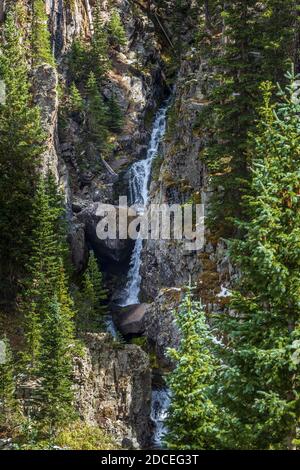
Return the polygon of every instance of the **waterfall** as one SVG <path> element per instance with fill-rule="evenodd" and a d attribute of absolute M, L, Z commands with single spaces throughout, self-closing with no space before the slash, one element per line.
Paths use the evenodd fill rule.
<path fill-rule="evenodd" d="M 151 418 L 154 424 L 153 440 L 152 444 L 154 448 L 161 448 L 163 438 L 166 432 L 165 420 L 167 416 L 167 412 L 170 404 L 170 393 L 167 387 L 152 390 L 151 416 Z"/>
<path fill-rule="evenodd" d="M 131 167 L 128 172 L 129 188 L 130 204 L 134 205 L 141 211 L 145 210 L 148 203 L 149 195 L 149 187 L 152 165 L 153 161 L 157 155 L 160 143 L 165 133 L 166 127 L 166 116 L 169 104 L 169 100 L 159 110 L 155 118 L 146 157 L 145 159 L 135 162 Z M 127 278 L 127 282 L 120 302 L 120 306 L 127 306 L 139 303 L 139 297 L 141 282 L 140 270 L 141 262 L 141 255 L 143 246 L 143 242 L 141 238 L 137 238 L 132 254 Z"/>
<path fill-rule="evenodd" d="M 138 213 L 145 211 L 149 200 L 149 187 L 153 160 L 157 156 L 159 147 L 166 130 L 166 116 L 169 105 L 169 99 L 158 111 L 154 121 L 150 140 L 145 159 L 135 162 L 128 171 L 129 190 L 130 204 L 135 206 Z M 138 237 L 135 243 L 130 262 L 126 285 L 121 295 L 119 305 L 123 307 L 132 305 L 139 304 L 139 298 L 141 283 L 140 266 L 141 268 L 141 257 L 143 246 L 143 242 L 142 238 Z M 160 448 L 162 444 L 162 439 L 165 431 L 165 427 L 164 423 L 170 402 L 168 389 L 165 387 L 152 390 L 151 417 L 154 425 L 154 429 L 152 438 L 153 444 L 156 448 Z"/>

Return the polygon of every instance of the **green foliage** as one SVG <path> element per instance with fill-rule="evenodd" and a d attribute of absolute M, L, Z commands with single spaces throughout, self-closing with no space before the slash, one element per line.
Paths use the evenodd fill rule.
<path fill-rule="evenodd" d="M 73 424 L 59 433 L 56 439 L 56 445 L 61 446 L 59 447 L 75 450 L 113 450 L 118 449 L 118 445 L 114 442 L 113 438 L 106 434 L 103 430 L 98 427 L 89 426 L 79 421 L 78 421 Z"/>
<path fill-rule="evenodd" d="M 267 0 L 261 3 L 254 0 L 235 0 L 227 3 L 222 13 L 222 32 L 224 40 L 221 52 L 211 61 L 217 71 L 215 75 L 215 85 L 210 97 L 211 105 L 209 109 L 209 125 L 208 134 L 212 136 L 211 143 L 204 154 L 212 176 L 212 183 L 215 188 L 223 188 L 222 192 L 216 191 L 209 220 L 214 227 L 222 228 L 222 236 L 232 235 L 233 227 L 232 220 L 234 216 L 241 217 L 243 210 L 242 197 L 247 189 L 249 178 L 248 134 L 253 128 L 257 114 L 259 85 L 264 80 L 282 80 L 288 58 L 293 58 L 294 33 L 293 28 L 296 18 L 294 0 Z M 215 53 L 212 47 L 211 56 Z"/>
<path fill-rule="evenodd" d="M 79 315 L 79 329 L 87 331 L 99 330 L 103 324 L 103 320 L 104 316 L 107 312 L 107 308 L 105 302 L 107 299 L 107 291 L 103 286 L 103 277 L 96 258 L 92 251 L 90 253 L 88 266 L 83 276 L 82 287 L 77 300 Z"/>
<path fill-rule="evenodd" d="M 127 42 L 127 39 L 123 24 L 122 23 L 120 16 L 117 10 L 113 10 L 111 16 L 108 26 L 109 37 L 110 41 L 113 46 L 125 46 Z"/>
<path fill-rule="evenodd" d="M 100 83 L 110 67 L 109 55 L 108 38 L 107 32 L 104 27 L 100 12 L 100 7 L 98 3 L 97 3 L 94 10 L 94 31 L 91 43 L 90 58 L 91 70 L 95 75 L 97 82 Z"/>
<path fill-rule="evenodd" d="M 63 208 L 56 192 L 57 190 L 51 177 L 45 179 L 41 176 L 36 192 L 33 203 L 33 208 L 31 222 L 34 228 L 32 232 L 31 255 L 28 264 L 27 270 L 29 274 L 26 284 L 26 289 L 23 297 L 22 306 L 22 310 L 25 315 L 25 329 L 27 358 L 31 366 L 35 365 L 39 355 L 43 314 L 47 309 L 50 301 L 56 291 L 59 279 L 58 275 L 61 269 L 61 261 L 64 257 L 65 249 L 62 239 L 63 235 L 60 232 L 60 225 L 63 212 Z"/>
<path fill-rule="evenodd" d="M 197 449 L 211 449 L 216 448 L 218 440 L 216 434 L 216 424 L 218 420 L 218 409 L 211 400 L 212 386 L 217 376 L 218 366 L 212 353 L 212 340 L 201 304 L 192 299 L 192 290 L 188 286 L 186 294 L 177 311 L 174 312 L 179 330 L 181 334 L 181 340 L 178 350 L 169 349 L 169 356 L 176 364 L 176 368 L 169 375 L 168 379 L 171 395 L 171 402 L 167 424 L 168 431 L 166 439 L 167 448 L 174 449 L 190 450 Z"/>
<path fill-rule="evenodd" d="M 83 111 L 84 106 L 84 102 L 82 97 L 79 91 L 74 82 L 73 81 L 70 88 L 69 105 L 69 111 L 77 113 Z"/>
<path fill-rule="evenodd" d="M 251 150 L 253 178 L 247 204 L 249 211 L 249 223 L 238 221 L 238 225 L 245 235 L 244 240 L 232 242 L 231 252 L 233 260 L 238 263 L 241 271 L 241 278 L 232 296 L 231 307 L 236 313 L 232 315 L 225 313 L 219 318 L 218 325 L 227 338 L 227 346 L 220 351 L 223 367 L 218 377 L 220 386 L 219 402 L 222 407 L 226 407 L 234 418 L 230 424 L 231 438 L 237 448 L 252 449 L 294 449 L 300 415 L 299 396 L 300 389 L 297 350 L 300 336 L 300 283 L 299 268 L 300 264 L 299 249 L 300 204 L 299 195 L 300 119 L 300 106 L 295 98 L 297 91 L 294 74 L 288 74 L 290 83 L 285 92 L 280 91 L 280 101 L 272 106 L 272 86 L 268 83 L 263 84 L 264 104 L 260 111 L 260 123 L 254 136 Z"/>
<path fill-rule="evenodd" d="M 1 340 L 0 363 L 0 432 L 11 432 L 18 423 L 20 416 L 19 406 L 16 397 L 16 386 L 14 372 L 13 358 L 8 339 L 5 337 Z M 2 349 L 4 345 L 4 349 Z"/>
<path fill-rule="evenodd" d="M 32 98 L 30 94 L 27 67 L 21 40 L 21 30 L 16 28 L 17 16 L 13 9 L 8 15 L 3 30 L 5 40 L 0 57 L 0 74 L 6 85 L 6 99 L 5 104 L 0 105 L 0 223 L 1 237 L 0 241 L 1 291 L 1 298 L 4 299 L 16 291 L 16 287 L 20 278 L 24 273 L 24 267 L 30 249 L 31 217 L 33 206 L 33 196 L 37 178 L 37 170 L 44 147 L 44 136 L 40 122 L 40 116 L 38 108 L 32 106 Z"/>
<path fill-rule="evenodd" d="M 119 133 L 122 131 L 124 124 L 124 117 L 119 105 L 119 104 L 114 94 L 113 93 L 108 101 L 108 111 L 109 109 L 107 125 L 110 131 L 115 133 Z"/>
<path fill-rule="evenodd" d="M 88 58 L 90 53 L 88 46 L 85 44 L 81 38 L 75 38 L 72 44 L 68 62 L 70 74 L 72 79 L 77 83 L 84 80 L 88 77 L 89 69 L 89 62 Z"/>
<path fill-rule="evenodd" d="M 20 434 L 15 441 L 17 441 L 16 450 L 53 450 L 59 448 L 67 450 L 117 450 L 119 447 L 112 437 L 100 428 L 95 426 L 90 426 L 79 420 L 77 420 L 65 426 L 64 426 L 58 431 L 57 435 L 52 437 L 51 439 L 43 437 L 36 433 L 29 423 L 28 424 L 29 430 L 24 429 L 23 433 Z"/>
<path fill-rule="evenodd" d="M 37 375 L 40 380 L 40 386 L 36 395 L 36 400 L 38 404 L 38 424 L 41 429 L 46 432 L 50 437 L 54 436 L 58 429 L 69 422 L 74 418 L 73 403 L 74 398 L 72 388 L 72 351 L 74 347 L 73 327 L 71 311 L 62 300 L 66 292 L 60 292 L 60 298 L 55 296 L 49 304 L 44 316 L 43 323 L 43 329 L 41 337 L 41 346 L 40 363 Z"/>
<path fill-rule="evenodd" d="M 88 132 L 89 141 L 91 142 L 101 151 L 105 150 L 107 146 L 107 140 L 108 136 L 107 127 L 108 117 L 106 105 L 104 103 L 102 95 L 99 91 L 95 74 L 91 71 L 87 84 L 87 110 Z"/>
<path fill-rule="evenodd" d="M 45 63 L 52 65 L 54 65 L 54 58 L 51 50 L 50 37 L 50 33 L 48 29 L 48 19 L 45 8 L 45 4 L 44 0 L 34 0 L 33 4 L 32 27 L 32 43 L 33 59 L 34 65 L 39 65 Z"/>

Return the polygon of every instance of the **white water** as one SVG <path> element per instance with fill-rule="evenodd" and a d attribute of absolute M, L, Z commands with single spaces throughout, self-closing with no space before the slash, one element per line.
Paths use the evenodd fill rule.
<path fill-rule="evenodd" d="M 160 448 L 162 444 L 162 441 L 166 432 L 165 420 L 167 417 L 167 413 L 170 403 L 170 398 L 169 391 L 166 387 L 156 390 L 152 390 L 151 417 L 154 423 L 153 444 L 154 448 Z"/>
<path fill-rule="evenodd" d="M 135 162 L 131 167 L 128 173 L 129 186 L 130 204 L 137 206 L 140 212 L 144 211 L 147 207 L 149 196 L 149 185 L 152 165 L 153 161 L 157 155 L 160 143 L 166 131 L 166 115 L 168 108 L 168 102 L 158 112 L 155 119 L 146 158 Z M 141 238 L 137 238 L 132 254 L 128 273 L 126 286 L 122 294 L 120 306 L 127 306 L 139 303 L 139 298 L 141 282 L 140 270 L 141 264 L 141 254 L 143 246 L 143 242 Z"/>
<path fill-rule="evenodd" d="M 159 147 L 166 130 L 166 118 L 169 102 L 167 102 L 158 112 L 154 121 L 152 133 L 147 152 L 146 158 L 136 162 L 132 165 L 128 173 L 130 204 L 135 205 L 138 214 L 146 210 L 149 198 L 149 186 L 153 161 L 157 155 Z M 129 267 L 126 286 L 121 295 L 119 305 L 124 307 L 130 305 L 139 304 L 139 298 L 141 283 L 140 266 L 141 268 L 141 257 L 143 246 L 143 240 L 138 237 L 133 250 Z M 154 424 L 153 443 L 155 447 L 160 448 L 162 444 L 162 440 L 165 430 L 164 423 L 169 405 L 170 401 L 167 388 L 160 388 L 162 389 L 152 391 L 151 418 Z M 114 326 L 112 322 L 110 329 Z"/>

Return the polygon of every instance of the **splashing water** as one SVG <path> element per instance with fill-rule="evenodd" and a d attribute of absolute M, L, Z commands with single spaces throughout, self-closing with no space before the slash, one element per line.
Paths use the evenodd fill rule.
<path fill-rule="evenodd" d="M 149 185 L 153 160 L 157 155 L 160 144 L 166 130 L 166 116 L 169 105 L 169 100 L 158 112 L 155 119 L 146 158 L 138 161 L 133 164 L 128 172 L 129 188 L 130 203 L 145 210 L 149 199 Z M 127 283 L 120 302 L 120 306 L 127 306 L 139 303 L 139 298 L 141 282 L 140 270 L 141 264 L 141 254 L 143 246 L 143 242 L 141 238 L 137 238 L 132 254 L 127 279 Z"/>
<path fill-rule="evenodd" d="M 160 389 L 152 390 L 151 416 L 151 418 L 154 424 L 153 441 L 153 446 L 156 448 L 161 448 L 163 438 L 167 431 L 165 423 L 167 416 L 168 410 L 170 403 L 170 393 L 167 387 L 164 387 Z"/>

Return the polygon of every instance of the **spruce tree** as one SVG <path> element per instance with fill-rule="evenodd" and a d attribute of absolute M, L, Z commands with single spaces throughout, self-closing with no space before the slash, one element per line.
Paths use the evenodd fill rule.
<path fill-rule="evenodd" d="M 72 388 L 72 353 L 74 342 L 72 331 L 72 320 L 55 295 L 46 309 L 43 324 L 43 328 L 41 340 L 41 348 L 40 363 L 38 371 L 38 376 L 40 380 L 40 386 L 37 392 L 36 398 L 38 405 L 38 423 L 42 431 L 46 431 L 50 438 L 52 438 L 61 425 L 66 425 L 74 416 L 73 402 L 74 398 Z"/>
<path fill-rule="evenodd" d="M 226 407 L 234 418 L 229 429 L 232 440 L 237 448 L 252 449 L 295 449 L 300 415 L 299 397 L 300 387 L 299 362 L 294 358 L 300 335 L 300 285 L 299 228 L 300 224 L 299 173 L 300 143 L 300 108 L 295 76 L 289 75 L 290 84 L 276 105 L 271 105 L 272 91 L 270 83 L 263 84 L 264 104 L 260 112 L 260 123 L 253 139 L 252 155 L 253 178 L 247 202 L 249 210 L 249 222 L 236 222 L 245 235 L 243 241 L 233 241 L 231 251 L 233 260 L 238 263 L 241 273 L 241 278 L 232 296 L 231 313 L 225 312 L 220 318 L 218 324 L 226 338 L 226 348 L 221 349 L 223 368 L 218 377 L 221 392 L 216 398 L 222 407 Z"/>
<path fill-rule="evenodd" d="M 91 72 L 88 79 L 87 88 L 87 116 L 88 132 L 89 140 L 95 145 L 97 149 L 102 150 L 102 151 L 106 149 L 108 136 L 107 127 L 108 118 L 106 105 L 105 105 L 101 94 L 98 88 L 97 81 L 94 73 Z"/>
<path fill-rule="evenodd" d="M 120 16 L 117 10 L 113 10 L 110 20 L 108 24 L 109 37 L 110 41 L 113 46 L 125 46 L 127 42 L 127 39 L 123 24 L 122 23 Z"/>
<path fill-rule="evenodd" d="M 223 37 L 222 52 L 211 60 L 216 70 L 214 87 L 210 96 L 211 104 L 209 108 L 210 115 L 208 133 L 212 138 L 210 143 L 204 154 L 211 173 L 212 183 L 216 190 L 212 201 L 209 220 L 212 226 L 217 227 L 223 236 L 231 236 L 234 229 L 233 216 L 241 217 L 243 210 L 242 197 L 247 189 L 249 180 L 248 133 L 253 129 L 257 113 L 259 84 L 264 80 L 282 80 L 288 58 L 293 56 L 293 45 L 294 37 L 293 28 L 295 17 L 295 0 L 267 0 L 261 3 L 254 0 L 234 0 L 226 3 L 222 12 L 223 26 Z M 206 119 L 205 112 L 202 119 Z M 212 57 L 215 52 L 211 50 Z"/>
<path fill-rule="evenodd" d="M 50 37 L 50 33 L 48 29 L 48 19 L 45 8 L 45 4 L 44 0 L 33 0 L 32 27 L 32 43 L 33 59 L 34 65 L 39 65 L 45 63 L 52 65 L 54 65 L 54 58 L 51 49 Z"/>
<path fill-rule="evenodd" d="M 82 97 L 79 91 L 74 82 L 73 81 L 70 88 L 69 107 L 70 111 L 73 112 L 78 113 L 82 111 L 84 106 L 83 98 Z"/>
<path fill-rule="evenodd" d="M 0 432 L 12 432 L 20 417 L 19 406 L 16 397 L 16 385 L 15 381 L 13 360 L 12 353 L 8 339 L 5 337 L 0 340 L 0 414 Z"/>
<path fill-rule="evenodd" d="M 83 42 L 82 38 L 75 38 L 72 44 L 68 62 L 71 79 L 77 83 L 87 79 L 90 65 L 88 57 L 90 55 L 90 51 L 86 44 Z"/>
<path fill-rule="evenodd" d="M 83 276 L 82 289 L 79 296 L 78 308 L 79 312 L 79 328 L 90 331 L 93 330 L 98 330 L 103 324 L 103 318 L 107 311 L 105 303 L 107 299 L 107 291 L 103 286 L 103 277 L 96 258 L 93 252 L 90 252 L 88 266 Z"/>
<path fill-rule="evenodd" d="M 178 350 L 169 350 L 169 357 L 175 361 L 176 367 L 169 375 L 168 382 L 170 389 L 171 403 L 167 420 L 167 430 L 166 443 L 169 449 L 192 450 L 204 450 L 216 448 L 219 436 L 217 434 L 218 410 L 211 399 L 212 389 L 218 370 L 218 365 L 212 354 L 212 338 L 206 323 L 205 315 L 201 303 L 196 301 L 192 297 L 192 291 L 189 286 L 185 295 L 177 311 L 174 312 L 181 337 L 180 344 Z"/>
<path fill-rule="evenodd" d="M 31 222 L 34 227 L 32 234 L 32 238 L 31 255 L 27 266 L 27 270 L 29 274 L 26 283 L 21 308 L 25 318 L 26 358 L 31 367 L 36 366 L 38 361 L 40 350 L 41 333 L 43 326 L 43 316 L 48 307 L 50 301 L 57 290 L 62 260 L 65 258 L 66 248 L 64 241 L 65 234 L 61 226 L 63 223 L 63 210 L 60 197 L 56 192 L 55 183 L 52 176 L 45 177 L 40 177 L 33 204 L 33 210 Z"/>
<path fill-rule="evenodd" d="M 124 124 L 124 117 L 117 100 L 114 94 L 113 93 L 108 101 L 109 116 L 108 114 L 108 126 L 109 130 L 115 133 L 117 133 L 121 132 Z"/>
<path fill-rule="evenodd" d="M 36 184 L 38 167 L 44 147 L 44 136 L 42 130 L 38 108 L 32 106 L 32 98 L 30 94 L 27 69 L 21 38 L 22 30 L 16 27 L 17 18 L 13 8 L 8 15 L 3 30 L 4 41 L 0 58 L 0 74 L 6 85 L 6 99 L 5 104 L 0 105 L 0 227 L 1 235 L 0 239 L 1 295 L 4 299 L 15 293 L 18 282 L 24 274 L 24 267 L 30 248 L 30 239 L 32 226 L 31 222 L 34 188 Z"/>
<path fill-rule="evenodd" d="M 97 81 L 100 84 L 103 78 L 109 69 L 110 67 L 108 39 L 107 31 L 106 31 L 101 17 L 99 4 L 97 3 L 95 7 L 94 14 L 94 31 L 91 43 L 90 60 L 91 65 L 91 69 L 94 73 Z"/>

